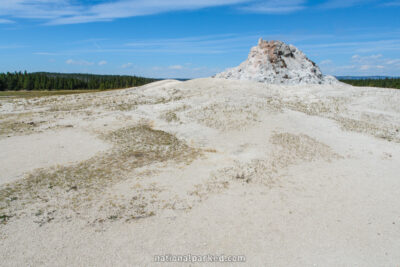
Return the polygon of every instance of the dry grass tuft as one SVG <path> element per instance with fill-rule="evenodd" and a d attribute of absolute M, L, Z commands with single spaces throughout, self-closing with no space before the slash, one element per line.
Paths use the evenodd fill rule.
<path fill-rule="evenodd" d="M 91 208 L 96 198 L 107 188 L 127 178 L 127 175 L 137 168 L 156 163 L 169 161 L 190 162 L 199 155 L 199 151 L 190 147 L 169 133 L 153 129 L 146 125 L 133 126 L 135 127 L 124 128 L 103 136 L 103 138 L 113 143 L 114 147 L 109 151 L 72 166 L 61 166 L 48 169 L 38 169 L 23 179 L 0 187 L 0 215 L 3 221 L 8 221 L 9 218 L 22 216 L 30 209 L 43 211 L 37 217 L 42 218 L 38 221 L 43 222 L 43 216 L 55 219 L 61 217 L 64 213 L 78 215 L 83 208 Z"/>
<path fill-rule="evenodd" d="M 172 122 L 178 122 L 180 121 L 176 113 L 172 111 L 168 111 L 166 112 L 160 116 L 160 118 L 166 120 L 166 121 L 171 123 Z"/>
<path fill-rule="evenodd" d="M 400 135 L 399 130 L 395 127 L 382 126 L 378 126 L 373 123 L 353 119 L 349 118 L 341 117 L 338 116 L 333 119 L 340 124 L 341 128 L 348 131 L 352 131 L 362 133 L 369 134 L 378 138 L 384 139 L 388 141 L 392 141 L 400 143 Z"/>
<path fill-rule="evenodd" d="M 247 163 L 235 162 L 235 166 L 221 169 L 215 174 L 206 186 L 199 186 L 196 190 L 192 192 L 192 195 L 197 195 L 200 199 L 204 199 L 209 194 L 227 187 L 232 182 L 239 182 L 245 184 L 255 183 L 264 185 L 268 187 L 274 186 L 278 181 L 282 174 L 289 166 L 305 162 L 318 161 L 316 160 L 330 161 L 334 159 L 339 159 L 342 157 L 337 154 L 328 146 L 307 135 L 301 134 L 297 135 L 289 133 L 276 133 L 271 136 L 270 141 L 274 146 L 271 155 L 264 159 L 255 159 Z"/>
<path fill-rule="evenodd" d="M 33 114 L 29 112 L 29 113 L 8 114 L 0 117 L 0 136 L 11 135 L 11 136 L 24 134 L 28 134 L 36 132 L 42 125 L 46 123 L 46 121 L 35 118 Z"/>

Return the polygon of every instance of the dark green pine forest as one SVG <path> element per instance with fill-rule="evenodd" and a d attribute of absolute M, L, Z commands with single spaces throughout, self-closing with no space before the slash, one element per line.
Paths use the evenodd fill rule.
<path fill-rule="evenodd" d="M 67 74 L 59 73 L 37 72 L 33 73 L 21 72 L 14 72 L 12 73 L 9 72 L 5 73 L 0 73 L 0 91 L 33 90 L 92 90 L 99 90 L 125 88 L 139 86 L 155 81 L 155 79 L 133 76 L 107 75 L 81 74 Z"/>
<path fill-rule="evenodd" d="M 75 74 L 54 73 L 44 72 L 27 73 L 26 72 L 0 73 L 0 91 L 11 91 L 26 90 L 30 91 L 39 90 L 100 90 L 126 88 L 130 87 L 139 86 L 158 80 L 136 76 L 116 75 Z M 400 89 L 400 78 L 366 78 L 354 79 L 338 78 L 343 82 L 355 86 L 393 88 Z"/>
<path fill-rule="evenodd" d="M 364 79 L 340 79 L 340 81 L 354 86 L 369 87 L 374 87 L 391 88 L 400 89 L 400 78 L 390 78 L 370 79 L 366 78 Z"/>

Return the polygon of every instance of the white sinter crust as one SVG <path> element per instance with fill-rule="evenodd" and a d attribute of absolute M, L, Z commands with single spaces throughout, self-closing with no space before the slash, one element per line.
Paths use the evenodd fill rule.
<path fill-rule="evenodd" d="M 266 41 L 260 38 L 257 46 L 252 48 L 246 61 L 245 61 L 237 67 L 229 69 L 214 76 L 215 78 L 219 78 L 256 81 L 271 84 L 331 84 L 339 82 L 332 76 L 327 76 L 323 75 L 319 68 L 314 62 L 307 58 L 305 54 L 292 45 L 288 45 L 280 41 Z"/>

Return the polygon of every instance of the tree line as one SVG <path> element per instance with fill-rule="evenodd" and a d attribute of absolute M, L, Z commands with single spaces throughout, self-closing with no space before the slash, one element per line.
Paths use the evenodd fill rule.
<path fill-rule="evenodd" d="M 400 78 L 386 78 L 384 79 L 340 79 L 340 81 L 354 86 L 371 87 L 376 87 L 391 88 L 400 89 Z"/>
<path fill-rule="evenodd" d="M 92 90 L 99 90 L 125 88 L 139 86 L 155 81 L 155 79 L 134 76 L 82 74 L 71 74 L 42 72 L 28 73 L 26 72 L 0 73 L 0 91 L 33 90 Z M 366 78 L 364 79 L 339 79 L 343 82 L 355 86 L 393 88 L 400 89 L 400 78 L 392 78 L 376 79 Z"/>
<path fill-rule="evenodd" d="M 99 90 L 125 88 L 139 86 L 140 86 L 157 80 L 148 78 L 133 76 L 109 75 L 79 74 L 70 74 L 56 73 L 42 72 L 28 73 L 26 72 L 0 73 L 0 91 L 4 91 L 8 90 L 12 91 L 17 90 L 67 90 L 88 89 Z"/>

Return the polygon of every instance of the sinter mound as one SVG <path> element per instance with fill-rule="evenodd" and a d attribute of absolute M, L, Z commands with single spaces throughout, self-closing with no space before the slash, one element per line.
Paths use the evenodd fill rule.
<path fill-rule="evenodd" d="M 264 41 L 261 37 L 257 46 L 252 48 L 246 61 L 245 61 L 237 67 L 229 69 L 214 76 L 215 78 L 219 78 L 243 80 L 248 80 L 273 84 L 330 84 L 339 82 L 332 76 L 327 76 L 323 75 L 319 68 L 314 62 L 307 58 L 305 54 L 292 45 L 288 45 L 280 41 Z"/>

